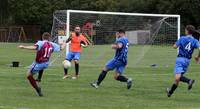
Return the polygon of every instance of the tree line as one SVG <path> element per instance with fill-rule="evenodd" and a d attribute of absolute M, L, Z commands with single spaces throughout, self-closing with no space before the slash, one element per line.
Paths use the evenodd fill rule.
<path fill-rule="evenodd" d="M 0 25 L 4 26 L 9 25 L 40 25 L 41 27 L 41 31 L 51 31 L 53 11 L 58 10 L 65 10 L 69 9 L 86 10 L 104 11 L 127 12 L 145 13 L 168 14 L 180 14 L 181 16 L 181 21 L 182 27 L 183 29 L 185 25 L 190 24 L 194 25 L 195 27 L 200 28 L 200 10 L 200 0 L 0 0 Z"/>

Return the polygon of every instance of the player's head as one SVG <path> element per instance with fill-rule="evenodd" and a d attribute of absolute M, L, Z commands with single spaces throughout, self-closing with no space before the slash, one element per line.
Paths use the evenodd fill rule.
<path fill-rule="evenodd" d="M 78 37 L 81 31 L 81 29 L 79 25 L 76 25 L 74 29 L 74 33 L 75 32 Z"/>
<path fill-rule="evenodd" d="M 188 35 L 192 35 L 195 31 L 195 27 L 192 25 L 187 25 L 185 29 L 185 34 Z"/>
<path fill-rule="evenodd" d="M 47 32 L 44 32 L 42 36 L 42 39 L 45 40 L 50 40 L 51 35 Z"/>
<path fill-rule="evenodd" d="M 116 32 L 118 33 L 118 37 L 122 37 L 125 36 L 125 30 L 121 29 L 120 29 Z"/>

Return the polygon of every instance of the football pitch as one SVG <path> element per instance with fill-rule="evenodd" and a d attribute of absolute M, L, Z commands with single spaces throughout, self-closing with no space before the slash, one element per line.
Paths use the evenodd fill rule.
<path fill-rule="evenodd" d="M 175 60 L 177 51 L 170 46 L 153 46 L 145 45 L 129 46 L 128 65 L 124 73 L 133 79 L 133 86 L 131 90 L 126 90 L 126 84 L 114 80 L 113 76 L 113 72 L 110 72 L 102 83 L 99 89 L 94 89 L 88 84 L 96 80 L 102 68 L 107 61 L 113 57 L 115 51 L 110 49 L 110 45 L 96 45 L 92 47 L 85 48 L 81 56 L 80 65 L 80 76 L 77 80 L 73 80 L 70 78 L 62 80 L 63 72 L 61 61 L 65 58 L 63 57 L 58 58 L 49 68 L 45 70 L 42 81 L 40 85 L 43 91 L 44 97 L 38 97 L 26 78 L 27 67 L 31 64 L 35 57 L 35 53 L 34 51 L 18 49 L 17 46 L 20 43 L 0 43 L 0 109 L 200 109 L 200 65 L 196 64 L 192 58 L 189 70 L 186 76 L 195 79 L 196 81 L 192 90 L 188 92 L 186 84 L 181 83 L 171 98 L 167 98 L 165 91 L 166 88 L 171 86 L 173 79 L 173 67 Z M 19 61 L 21 66 L 17 68 L 10 67 L 11 61 Z M 71 76 L 74 72 L 74 66 L 68 71 Z M 54 60 L 60 53 L 56 53 L 52 56 Z"/>

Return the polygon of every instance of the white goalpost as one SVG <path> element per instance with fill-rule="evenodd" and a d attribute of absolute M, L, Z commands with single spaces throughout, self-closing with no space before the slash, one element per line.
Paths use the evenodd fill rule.
<path fill-rule="evenodd" d="M 112 43 L 115 40 L 113 36 L 115 35 L 115 31 L 116 31 L 121 28 L 125 30 L 126 32 L 127 37 L 129 38 L 130 44 L 143 46 L 144 53 L 153 45 L 168 45 L 174 43 L 180 36 L 180 15 L 160 14 L 153 14 L 135 13 L 113 12 L 94 11 L 74 10 L 59 10 L 54 12 L 53 19 L 53 24 L 51 33 L 54 38 L 58 41 L 63 41 L 67 39 L 72 31 L 73 31 L 74 26 L 77 25 L 81 26 L 83 32 L 85 36 L 94 42 L 95 45 L 103 45 Z M 66 48 L 66 53 L 68 53 L 69 49 L 69 44 Z M 147 49 L 145 45 L 150 45 Z"/>

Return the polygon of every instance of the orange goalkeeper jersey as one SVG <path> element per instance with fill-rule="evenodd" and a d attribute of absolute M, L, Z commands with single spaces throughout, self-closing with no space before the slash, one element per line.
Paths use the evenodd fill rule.
<path fill-rule="evenodd" d="M 73 32 L 71 34 L 71 40 L 70 51 L 73 52 L 82 52 L 81 41 L 82 41 L 86 44 L 87 44 L 88 46 L 89 42 L 87 39 L 86 37 L 85 39 L 85 36 L 81 34 L 79 36 L 75 36 L 77 35 Z"/>

